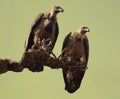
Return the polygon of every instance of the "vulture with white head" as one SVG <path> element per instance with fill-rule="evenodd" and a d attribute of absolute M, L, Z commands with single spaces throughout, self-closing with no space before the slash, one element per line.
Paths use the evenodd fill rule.
<path fill-rule="evenodd" d="M 73 34 L 72 36 L 70 32 L 65 38 L 63 43 L 62 50 L 61 58 L 62 62 L 66 65 L 62 68 L 63 75 L 65 86 L 65 90 L 66 90 L 70 93 L 74 93 L 80 86 L 85 73 L 85 71 L 87 67 L 89 52 L 89 46 L 88 39 L 86 35 L 86 33 L 90 31 L 90 29 L 89 28 L 85 26 L 81 26 L 79 30 L 73 33 Z"/>
<path fill-rule="evenodd" d="M 64 9 L 59 6 L 53 6 L 53 7 L 50 12 L 51 13 L 40 13 L 36 19 L 35 20 L 28 35 L 27 39 L 25 43 L 25 50 L 27 51 L 32 50 L 36 50 L 41 49 L 47 52 L 48 52 L 49 55 L 52 51 L 56 42 L 59 32 L 59 27 L 57 22 L 57 18 L 56 18 L 58 13 L 61 12 L 65 11 L 63 10 Z M 32 72 L 38 71 L 36 72 L 43 71 L 43 64 L 37 64 L 36 62 L 36 66 L 33 68 L 29 68 L 29 70 L 34 71 Z"/>

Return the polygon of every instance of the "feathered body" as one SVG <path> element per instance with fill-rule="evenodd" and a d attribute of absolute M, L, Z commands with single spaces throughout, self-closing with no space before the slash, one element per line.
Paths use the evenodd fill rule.
<path fill-rule="evenodd" d="M 80 87 L 81 83 L 82 80 L 85 72 L 85 70 L 87 67 L 88 58 L 89 54 L 89 45 L 87 37 L 85 34 L 85 33 L 89 31 L 87 27 L 86 26 L 84 30 L 83 28 L 85 27 L 81 27 L 79 31 L 73 33 L 73 34 L 72 36 L 70 32 L 67 36 L 66 36 L 64 40 L 62 49 L 63 53 L 62 54 L 61 59 L 64 63 L 65 64 L 66 64 L 64 68 L 62 69 L 64 81 L 65 83 L 65 88 L 69 93 L 73 93 L 74 92 Z"/>

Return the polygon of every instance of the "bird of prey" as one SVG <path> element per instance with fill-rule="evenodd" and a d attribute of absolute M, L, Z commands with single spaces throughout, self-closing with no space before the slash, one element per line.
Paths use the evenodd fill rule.
<path fill-rule="evenodd" d="M 89 28 L 85 26 L 81 26 L 79 30 L 73 33 L 73 35 L 71 35 L 71 32 L 66 36 L 63 43 L 62 50 L 61 58 L 62 62 L 66 65 L 62 68 L 63 75 L 65 86 L 65 91 L 66 89 L 69 93 L 73 93 L 80 87 L 82 79 L 83 79 L 85 72 L 86 68 L 87 70 L 87 65 L 89 53 L 89 46 L 88 39 L 86 35 L 86 32 L 89 32 L 90 30 Z"/>
<path fill-rule="evenodd" d="M 61 12 L 65 11 L 63 10 L 64 9 L 59 6 L 55 6 L 57 5 L 53 6 L 50 12 L 51 13 L 40 13 L 36 19 L 35 20 L 33 24 L 26 40 L 25 45 L 25 50 L 28 51 L 32 49 L 32 50 L 36 50 L 41 49 L 49 53 L 49 55 L 52 51 L 52 49 L 53 49 L 57 39 L 59 32 L 59 27 L 57 22 L 57 18 L 56 18 L 58 13 Z M 36 62 L 36 67 L 31 69 L 31 71 L 38 71 L 38 72 L 43 70 L 43 64 L 39 65 Z"/>

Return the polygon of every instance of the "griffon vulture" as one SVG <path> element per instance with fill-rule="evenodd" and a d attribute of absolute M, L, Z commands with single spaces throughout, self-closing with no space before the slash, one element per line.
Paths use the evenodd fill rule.
<path fill-rule="evenodd" d="M 51 9 L 50 13 L 40 13 L 34 22 L 34 24 L 32 26 L 27 38 L 25 45 L 25 50 L 28 51 L 32 49 L 32 50 L 36 50 L 41 48 L 43 50 L 49 53 L 50 54 L 52 50 L 53 49 L 57 39 L 59 31 L 59 28 L 56 17 L 59 12 L 63 12 L 64 11 L 63 8 L 62 8 L 59 6 L 55 6 Z M 29 68 L 31 71 L 38 71 L 38 72 L 43 70 L 43 64 L 39 65 L 36 62 L 36 67 L 31 69 Z"/>
<path fill-rule="evenodd" d="M 63 74 L 63 75 L 65 86 L 65 91 L 66 89 L 69 93 L 73 93 L 80 87 L 82 79 L 83 79 L 84 74 L 87 67 L 88 58 L 89 54 L 89 46 L 88 39 L 86 35 L 87 34 L 85 33 L 90 31 L 88 27 L 84 26 L 81 26 L 79 30 L 73 33 L 73 34 L 72 36 L 70 32 L 66 37 L 65 37 L 62 48 L 62 52 L 61 59 L 63 63 L 64 61 L 65 67 L 64 66 L 62 70 Z"/>

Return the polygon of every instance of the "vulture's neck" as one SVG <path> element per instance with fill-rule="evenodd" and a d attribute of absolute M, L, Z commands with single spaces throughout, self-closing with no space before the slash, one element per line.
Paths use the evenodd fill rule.
<path fill-rule="evenodd" d="M 83 37 L 85 33 L 81 31 L 76 31 L 75 33 L 74 31 L 73 38 L 79 39 Z"/>
<path fill-rule="evenodd" d="M 87 32 L 81 31 L 80 34 L 83 35 Z"/>
<path fill-rule="evenodd" d="M 57 20 L 56 19 L 57 14 L 55 12 L 51 12 L 49 18 L 53 20 Z"/>

